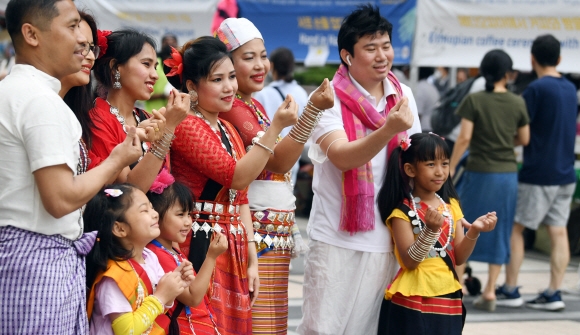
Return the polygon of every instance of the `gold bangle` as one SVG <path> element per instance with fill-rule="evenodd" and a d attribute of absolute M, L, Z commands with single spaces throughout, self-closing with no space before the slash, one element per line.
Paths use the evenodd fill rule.
<path fill-rule="evenodd" d="M 472 238 L 468 236 L 467 232 L 466 231 L 465 236 L 466 238 L 473 241 L 477 241 L 477 240 L 480 235 L 480 234 L 479 232 L 476 238 Z"/>

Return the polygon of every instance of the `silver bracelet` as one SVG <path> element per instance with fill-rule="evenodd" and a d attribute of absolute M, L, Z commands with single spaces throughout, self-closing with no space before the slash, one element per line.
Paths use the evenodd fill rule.
<path fill-rule="evenodd" d="M 262 148 L 270 152 L 270 154 L 274 154 L 274 151 L 270 148 L 269 148 L 263 144 L 257 141 L 253 143 L 255 144 L 253 145 L 257 145 Z"/>

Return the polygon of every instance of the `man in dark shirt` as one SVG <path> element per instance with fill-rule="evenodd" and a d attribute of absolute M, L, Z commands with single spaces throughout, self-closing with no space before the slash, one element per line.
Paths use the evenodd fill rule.
<path fill-rule="evenodd" d="M 551 272 L 549 287 L 535 299 L 525 303 L 530 308 L 548 310 L 561 310 L 566 307 L 561 298 L 560 288 L 570 256 L 566 224 L 569 217 L 571 200 L 575 189 L 576 177 L 574 169 L 574 150 L 576 130 L 577 96 L 575 86 L 555 70 L 561 59 L 559 41 L 551 35 L 544 35 L 536 38 L 532 46 L 532 66 L 539 78 L 531 83 L 523 94 L 529 114 L 531 139 L 529 145 L 524 148 L 523 166 L 519 174 L 518 199 L 515 220 L 511 240 L 511 258 L 506 270 L 506 284 L 496 290 L 498 306 L 518 307 L 524 304 L 517 287 L 517 278 L 524 256 L 524 242 L 522 234 L 526 227 L 536 231 L 541 222 L 547 226 L 551 241 Z"/>

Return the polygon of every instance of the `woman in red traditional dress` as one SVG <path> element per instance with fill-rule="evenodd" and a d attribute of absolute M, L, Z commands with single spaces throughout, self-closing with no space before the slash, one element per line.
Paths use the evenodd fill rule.
<path fill-rule="evenodd" d="M 171 149 L 171 167 L 174 178 L 189 187 L 196 199 L 193 214 L 192 230 L 184 243 L 180 245 L 182 251 L 194 265 L 197 272 L 203 263 L 214 231 L 222 231 L 228 237 L 228 251 L 218 257 L 212 283 L 208 294 L 222 334 L 252 334 L 251 306 L 258 295 L 259 284 L 257 259 L 246 188 L 264 168 L 270 154 L 267 148 L 273 147 L 280 130 L 296 122 L 297 108 L 292 98 L 288 98 L 273 120 L 270 128 L 255 145 L 262 147 L 247 154 L 238 133 L 231 124 L 218 118 L 219 113 L 227 112 L 231 109 L 237 89 L 236 74 L 224 44 L 213 37 L 202 37 L 184 45 L 180 51 L 174 50 L 171 59 L 164 63 L 172 68 L 168 76 L 170 83 L 191 95 L 191 108 L 186 118 L 175 130 L 176 139 Z"/>
<path fill-rule="evenodd" d="M 259 274 L 262 285 L 261 294 L 252 308 L 254 334 L 286 334 L 288 314 L 288 280 L 291 255 L 295 256 L 307 250 L 307 246 L 302 241 L 298 227 L 294 225 L 295 198 L 293 192 L 290 169 L 296 163 L 304 148 L 304 144 L 310 135 L 323 110 L 333 106 L 333 96 L 327 79 L 311 97 L 298 123 L 284 139 L 279 138 L 275 146 L 270 146 L 272 154 L 265 167 L 256 180 L 252 182 L 248 191 L 249 205 L 252 213 L 253 227 L 256 232 L 254 238 L 258 244 L 258 254 Z M 216 33 L 217 37 L 226 44 L 231 54 L 238 81 L 238 89 L 232 110 L 222 116 L 236 127 L 248 151 L 253 145 L 271 125 L 270 120 L 261 104 L 252 98 L 252 94 L 263 89 L 265 76 L 269 72 L 270 66 L 262 36 L 255 26 L 245 18 L 229 18 L 222 23 Z"/>
<path fill-rule="evenodd" d="M 189 96 L 174 90 L 169 99 L 167 107 L 159 111 L 154 111 L 151 119 L 145 111 L 134 107 L 136 101 L 149 99 L 158 76 L 156 72 L 157 58 L 155 51 L 155 43 L 150 36 L 132 30 L 122 30 L 114 32 L 98 31 L 98 42 L 100 54 L 95 63 L 94 74 L 99 83 L 100 97 L 95 100 L 95 107 L 89 112 L 93 125 L 92 129 L 91 163 L 89 168 L 96 166 L 108 157 L 114 147 L 126 138 L 125 126 L 137 126 L 143 149 L 143 155 L 139 161 L 124 169 L 112 182 L 123 183 L 128 182 L 147 192 L 164 163 L 165 159 L 174 136 L 175 127 L 184 119 L 189 106 Z"/>

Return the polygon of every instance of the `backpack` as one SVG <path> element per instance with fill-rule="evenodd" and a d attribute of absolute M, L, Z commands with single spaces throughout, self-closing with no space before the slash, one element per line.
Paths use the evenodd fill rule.
<path fill-rule="evenodd" d="M 476 77 L 472 77 L 448 90 L 439 100 L 431 116 L 431 125 L 434 132 L 443 136 L 447 135 L 461 122 L 461 117 L 455 114 L 455 111 L 459 105 L 468 94 L 474 81 L 478 78 Z"/>

